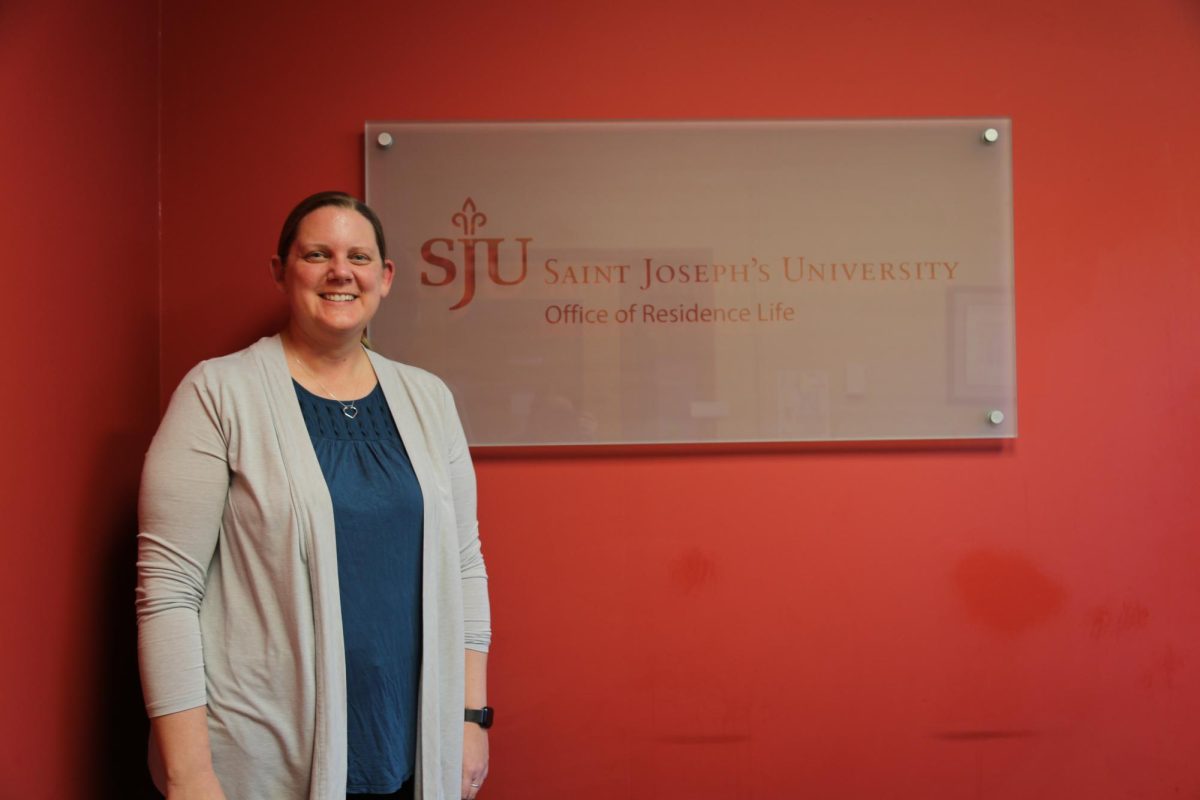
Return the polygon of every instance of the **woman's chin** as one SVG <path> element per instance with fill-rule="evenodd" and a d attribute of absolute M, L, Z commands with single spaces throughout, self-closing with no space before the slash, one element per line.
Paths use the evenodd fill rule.
<path fill-rule="evenodd" d="M 353 319 L 319 318 L 310 320 L 306 323 L 299 326 L 304 329 L 314 338 L 330 340 L 353 339 L 357 338 L 367 323 L 360 316 Z"/>

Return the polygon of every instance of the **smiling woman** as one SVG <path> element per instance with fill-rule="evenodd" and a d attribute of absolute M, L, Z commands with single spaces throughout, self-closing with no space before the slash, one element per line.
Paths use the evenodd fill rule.
<path fill-rule="evenodd" d="M 369 208 L 348 194 L 325 192 L 306 198 L 287 216 L 271 266 L 291 311 L 282 333 L 193 369 L 177 390 L 146 458 L 140 507 L 138 609 L 140 658 L 148 712 L 153 719 L 152 770 L 166 798 L 270 797 L 321 800 L 358 796 L 475 798 L 488 771 L 486 654 L 490 641 L 490 609 L 475 512 L 475 477 L 451 394 L 437 377 L 370 352 L 361 341 L 366 327 L 391 288 L 394 273 L 379 220 Z"/>
<path fill-rule="evenodd" d="M 386 242 L 379 219 L 366 205 L 339 193 L 322 193 L 308 198 L 293 211 L 284 225 L 272 267 L 276 282 L 288 298 L 291 313 L 287 334 L 294 349 L 327 351 L 340 349 L 348 333 L 362 334 L 381 301 L 389 293 L 394 274 L 394 265 L 386 256 Z"/>

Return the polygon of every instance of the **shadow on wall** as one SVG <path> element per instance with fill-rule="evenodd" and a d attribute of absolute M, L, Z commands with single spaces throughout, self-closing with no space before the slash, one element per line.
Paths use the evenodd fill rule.
<path fill-rule="evenodd" d="M 97 660 L 94 669 L 81 671 L 95 679 L 88 696 L 96 698 L 90 719 L 84 721 L 92 744 L 94 797 L 148 800 L 159 798 L 151 783 L 146 765 L 146 746 L 149 729 L 138 676 L 134 603 L 137 518 L 137 486 L 148 437 L 130 432 L 111 435 L 95 462 L 93 493 L 88 509 L 93 512 L 90 523 L 98 526 L 98 541 L 105 543 L 98 559 L 97 602 L 92 606 L 88 629 L 95 634 L 92 650 Z M 95 511 L 107 515 L 97 520 Z"/>

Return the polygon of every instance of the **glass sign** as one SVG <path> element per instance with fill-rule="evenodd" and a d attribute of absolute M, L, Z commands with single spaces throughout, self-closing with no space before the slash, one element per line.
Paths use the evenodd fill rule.
<path fill-rule="evenodd" d="M 451 385 L 472 446 L 985 438 L 1016 436 L 1010 121 L 998 118 L 877 121 L 453 123 L 372 122 L 366 125 L 367 202 L 381 214 L 397 278 L 370 331 L 375 347 L 389 357 L 429 369 Z"/>

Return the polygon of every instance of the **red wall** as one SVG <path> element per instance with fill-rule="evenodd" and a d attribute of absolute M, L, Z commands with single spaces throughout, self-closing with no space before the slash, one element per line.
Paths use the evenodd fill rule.
<path fill-rule="evenodd" d="M 361 124 L 368 119 L 706 118 L 1011 115 L 1013 120 L 1021 438 L 999 449 L 880 449 L 479 459 L 481 510 L 496 613 L 491 695 L 498 709 L 491 798 L 1057 798 L 1180 797 L 1200 794 L 1200 602 L 1197 480 L 1200 208 L 1200 9 L 1185 0 L 1119 2 L 651 2 L 519 2 L 299 4 L 285 11 L 173 4 L 164 9 L 164 379 L 171 386 L 195 360 L 239 347 L 275 324 L 279 305 L 265 269 L 280 220 L 296 198 L 319 188 L 363 189 Z"/>
<path fill-rule="evenodd" d="M 155 387 L 165 395 L 195 360 L 237 348 L 278 323 L 280 307 L 265 267 L 281 217 L 298 197 L 319 187 L 362 189 L 361 124 L 366 119 L 702 118 L 1010 115 L 1013 119 L 1021 438 L 1000 449 L 819 449 L 582 457 L 480 458 L 478 472 L 496 618 L 491 697 L 498 708 L 490 797 L 1162 798 L 1200 794 L 1200 684 L 1197 475 L 1200 209 L 1200 10 L 1189 0 L 1119 2 L 759 2 L 455 3 L 440 9 L 414 3 L 162 4 L 161 277 L 155 242 L 156 4 L 20 3 L 0 9 L 0 164 L 10 195 L 0 226 L 9 253 L 5 414 L 17 457 L 4 460 L 4 642 L 0 796 L 83 797 L 117 783 L 113 763 L 136 771 L 142 731 L 132 687 L 130 540 L 137 467 L 155 417 Z"/>
<path fill-rule="evenodd" d="M 0 659 L 0 798 L 74 798 L 133 795 L 144 761 L 144 712 L 139 710 L 133 631 L 133 539 L 137 484 L 142 455 L 158 419 L 157 3 L 149 0 L 113 3 L 13 0 L 0 6 L 0 173 L 5 197 L 0 219 L 0 247 L 3 253 L 3 390 L 0 395 L 5 457 L 0 462 L 4 515 L 0 546 L 0 628 L 3 654 Z"/>

